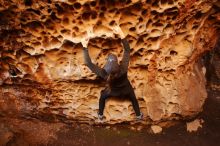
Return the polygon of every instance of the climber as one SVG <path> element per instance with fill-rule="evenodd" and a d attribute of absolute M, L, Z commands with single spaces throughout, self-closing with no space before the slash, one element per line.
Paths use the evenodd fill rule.
<path fill-rule="evenodd" d="M 105 68 L 101 68 L 94 64 L 93 64 L 89 55 L 87 45 L 89 41 L 88 37 L 82 41 L 84 57 L 85 63 L 93 73 L 100 77 L 106 81 L 107 81 L 107 87 L 103 90 L 101 92 L 101 96 L 99 100 L 99 108 L 98 117 L 101 121 L 103 118 L 103 112 L 105 105 L 105 100 L 110 97 L 125 98 L 127 98 L 132 102 L 133 108 L 136 114 L 136 118 L 140 121 L 143 117 L 143 114 L 140 112 L 139 105 L 137 100 L 133 89 L 127 77 L 127 74 L 130 56 L 130 48 L 129 44 L 124 35 L 120 27 L 117 27 L 112 31 L 119 35 L 122 40 L 122 43 L 124 48 L 124 52 L 122 60 L 120 65 L 118 64 L 118 60 L 116 55 L 110 53 L 107 58 L 107 61 L 104 67 Z"/>

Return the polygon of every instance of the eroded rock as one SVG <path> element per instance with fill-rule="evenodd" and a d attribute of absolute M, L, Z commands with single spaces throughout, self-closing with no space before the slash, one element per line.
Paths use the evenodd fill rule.
<path fill-rule="evenodd" d="M 160 126 L 156 125 L 152 125 L 151 128 L 151 129 L 154 134 L 158 134 L 162 132 L 162 128 Z"/>
<path fill-rule="evenodd" d="M 189 122 L 185 125 L 187 125 L 187 131 L 190 132 L 195 132 L 200 128 L 202 128 L 202 123 L 203 125 L 204 121 L 203 119 L 197 119 L 191 122 Z"/>
<path fill-rule="evenodd" d="M 145 116 L 144 122 L 148 123 L 193 116 L 202 110 L 202 106 L 207 96 L 205 85 L 204 69 L 203 64 L 199 58 L 206 51 L 210 50 L 215 46 L 218 34 L 217 30 L 219 18 L 219 2 L 206 0 L 190 1 L 173 0 L 169 1 L 100 1 L 85 0 L 81 1 L 63 0 L 50 1 L 36 0 L 28 1 L 18 0 L 4 1 L 0 0 L 0 13 L 1 17 L 0 30 L 0 86 L 0 110 L 3 115 L 11 111 L 13 116 L 35 117 L 42 118 L 49 117 L 53 120 L 76 121 L 94 123 L 97 118 L 99 91 L 104 88 L 104 84 L 84 65 L 80 42 L 86 35 L 86 31 L 90 29 L 92 38 L 89 43 L 89 50 L 94 62 L 103 67 L 105 58 L 109 52 L 115 52 L 121 60 L 123 50 L 118 36 L 113 33 L 113 27 L 118 24 L 126 35 L 131 47 L 131 58 L 128 75 L 133 86 L 141 109 Z M 119 101 L 111 99 L 106 103 L 105 114 L 106 118 L 105 123 L 113 124 L 125 121 L 134 122 L 135 116 L 130 101 Z"/>
<path fill-rule="evenodd" d="M 11 130 L 7 127 L 6 128 L 5 124 L 1 123 L 0 126 L 0 145 L 6 145 L 11 139 L 12 141 L 12 139 L 14 135 Z"/>

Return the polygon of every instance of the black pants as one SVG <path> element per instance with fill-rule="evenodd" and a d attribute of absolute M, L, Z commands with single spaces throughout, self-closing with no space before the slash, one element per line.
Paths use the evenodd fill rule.
<path fill-rule="evenodd" d="M 107 89 L 107 88 L 101 91 L 101 95 L 99 101 L 99 114 L 102 115 L 103 115 L 103 111 L 105 106 L 105 100 L 110 97 L 126 98 L 130 100 L 132 103 L 133 108 L 136 114 L 137 117 L 138 115 L 139 117 L 140 113 L 139 105 L 134 92 L 132 87 L 128 88 L 127 87 L 126 91 L 122 90 L 111 90 L 111 91 Z M 124 93 L 125 92 L 127 93 Z"/>

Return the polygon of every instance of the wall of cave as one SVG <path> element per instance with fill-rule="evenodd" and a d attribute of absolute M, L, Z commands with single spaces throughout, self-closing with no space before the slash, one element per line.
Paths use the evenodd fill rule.
<path fill-rule="evenodd" d="M 112 32 L 115 25 L 120 26 L 131 46 L 131 57 L 128 74 L 144 116 L 144 123 L 153 123 L 168 120 L 187 118 L 194 116 L 200 112 L 207 96 L 205 75 L 206 71 L 201 56 L 206 52 L 213 49 L 217 42 L 220 16 L 219 10 L 220 4 L 217 0 L 117 0 L 110 1 L 100 0 L 7 0 L 0 0 L 0 112 L 0 116 L 5 116 L 46 119 L 51 120 L 76 121 L 90 123 L 98 123 L 97 119 L 98 103 L 100 92 L 106 85 L 84 65 L 81 41 L 88 36 L 87 30 L 91 38 L 88 46 L 92 61 L 102 67 L 105 63 L 106 56 L 111 52 L 117 54 L 120 60 L 123 53 L 123 49 L 119 36 Z M 135 122 L 135 115 L 130 101 L 119 101 L 113 98 L 107 101 L 105 111 L 105 123 L 111 124 L 125 122 Z"/>

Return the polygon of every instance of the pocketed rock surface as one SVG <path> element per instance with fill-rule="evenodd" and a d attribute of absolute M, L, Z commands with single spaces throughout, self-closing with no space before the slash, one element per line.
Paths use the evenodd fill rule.
<path fill-rule="evenodd" d="M 186 118 L 194 116 L 202 111 L 202 107 L 207 96 L 205 85 L 205 67 L 201 57 L 205 52 L 214 48 L 218 39 L 220 14 L 219 10 L 220 4 L 217 0 L 148 0 L 144 1 L 132 0 L 97 1 L 87 0 L 7 0 L 0 0 L 0 116 L 47 119 L 54 121 L 60 120 L 66 122 L 71 122 L 75 121 L 93 124 L 100 124 L 97 119 L 98 103 L 100 92 L 106 85 L 85 66 L 80 41 L 87 36 L 86 31 L 90 31 L 91 39 L 88 46 L 92 61 L 101 67 L 104 67 L 106 55 L 111 52 L 117 54 L 120 60 L 123 53 L 123 48 L 119 37 L 112 32 L 115 25 L 120 26 L 131 46 L 131 57 L 128 74 L 144 116 L 144 122 L 150 124 L 162 121 Z M 111 124 L 126 122 L 135 123 L 135 115 L 130 101 L 119 101 L 114 98 L 107 100 L 104 116 L 105 115 L 104 123 Z"/>

